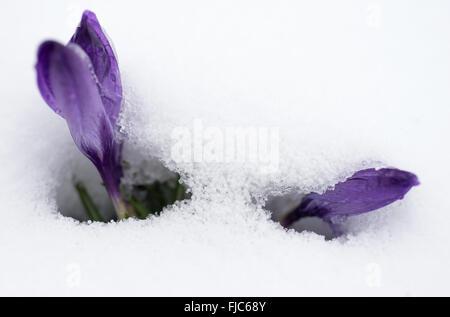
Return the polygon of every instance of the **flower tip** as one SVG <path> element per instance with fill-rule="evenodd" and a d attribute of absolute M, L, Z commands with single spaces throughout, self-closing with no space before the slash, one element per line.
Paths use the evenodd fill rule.
<path fill-rule="evenodd" d="M 86 10 L 83 11 L 81 19 L 78 26 L 77 30 L 89 28 L 93 28 L 92 27 L 96 28 L 100 26 L 100 24 L 95 13 L 92 11 L 86 9 Z M 71 42 L 75 41 L 73 36 L 70 41 Z M 74 36 L 76 35 L 75 33 Z"/>
<path fill-rule="evenodd" d="M 82 20 L 80 21 L 84 22 L 88 20 L 93 19 L 96 21 L 97 21 L 97 18 L 95 13 L 94 12 L 87 9 L 85 11 L 84 9 L 82 16 Z"/>
<path fill-rule="evenodd" d="M 386 169 L 387 171 L 391 171 L 392 175 L 390 175 L 394 181 L 401 183 L 405 184 L 404 185 L 407 189 L 408 192 L 412 187 L 420 185 L 420 182 L 417 176 L 413 173 L 407 171 L 403 171 L 398 169 Z"/>
<path fill-rule="evenodd" d="M 418 178 L 415 174 L 411 174 L 413 175 L 413 178 L 411 182 L 412 186 L 413 188 L 413 186 L 417 186 L 420 185 L 420 182 Z"/>
<path fill-rule="evenodd" d="M 44 58 L 47 51 L 53 47 L 56 46 L 57 42 L 50 40 L 49 40 L 42 42 L 39 46 L 37 51 L 38 51 L 37 55 L 38 59 L 36 66 L 39 66 L 39 62 Z"/>

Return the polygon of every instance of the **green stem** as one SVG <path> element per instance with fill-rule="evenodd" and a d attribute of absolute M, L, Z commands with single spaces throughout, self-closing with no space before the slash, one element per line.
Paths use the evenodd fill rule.
<path fill-rule="evenodd" d="M 111 197 L 115 208 L 118 219 L 119 220 L 126 219 L 130 217 L 137 217 L 136 213 L 130 205 L 121 198 L 113 197 Z"/>

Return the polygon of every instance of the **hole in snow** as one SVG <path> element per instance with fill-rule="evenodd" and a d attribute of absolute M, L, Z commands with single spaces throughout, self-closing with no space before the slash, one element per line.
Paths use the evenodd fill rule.
<path fill-rule="evenodd" d="M 270 211 L 272 220 L 278 222 L 288 213 L 297 206 L 299 205 L 302 199 L 305 194 L 294 191 L 291 191 L 282 195 L 270 195 L 267 200 L 264 206 L 265 209 Z M 317 217 L 306 217 L 299 220 L 289 227 L 299 232 L 306 231 L 312 232 L 324 236 L 328 240 L 329 240 L 335 237 L 333 231 L 328 223 Z"/>
<path fill-rule="evenodd" d="M 87 216 L 79 196 L 75 188 L 75 183 L 79 181 L 83 183 L 91 197 L 94 199 L 96 204 L 105 220 L 113 219 L 115 215 L 113 206 L 109 197 L 105 189 L 102 185 L 102 181 L 96 169 L 89 160 L 80 154 L 76 158 L 76 162 L 69 162 L 67 169 L 64 170 L 59 180 L 59 185 L 56 190 L 56 201 L 58 208 L 58 212 L 65 216 L 73 218 L 77 220 L 84 221 L 90 220 Z"/>
<path fill-rule="evenodd" d="M 121 181 L 121 189 L 124 197 L 128 202 L 132 202 L 135 210 L 137 205 L 142 208 L 139 213 L 143 219 L 148 215 L 158 215 L 164 208 L 173 204 L 178 201 L 190 198 L 190 194 L 185 186 L 179 180 L 179 175 L 169 170 L 157 158 L 145 159 L 138 153 L 124 153 L 123 167 L 124 175 Z M 108 222 L 116 219 L 116 214 L 112 203 L 103 185 L 97 170 L 89 160 L 80 154 L 60 176 L 59 185 L 56 191 L 56 200 L 59 212 L 63 215 L 81 221 L 86 221 L 90 220 L 75 185 L 81 183 L 95 204 L 101 216 L 102 220 Z"/>

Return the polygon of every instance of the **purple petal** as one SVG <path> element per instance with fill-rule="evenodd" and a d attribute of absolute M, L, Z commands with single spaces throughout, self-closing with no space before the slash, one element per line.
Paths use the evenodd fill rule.
<path fill-rule="evenodd" d="M 333 217 L 340 216 L 351 216 L 367 212 L 381 208 L 403 198 L 406 193 L 414 186 L 419 184 L 418 178 L 413 174 L 409 172 L 390 168 L 377 169 L 368 169 L 359 171 L 343 182 L 339 183 L 333 189 L 327 190 L 324 194 L 311 193 L 305 196 L 298 207 L 288 214 L 282 221 L 283 226 L 289 226 L 302 217 L 318 216 L 329 222 Z"/>
<path fill-rule="evenodd" d="M 114 131 L 122 100 L 122 89 L 117 61 L 110 45 L 94 13 L 85 10 L 79 27 L 69 43 L 65 46 L 53 41 L 44 42 L 38 49 L 38 61 L 36 66 L 39 89 L 44 99 L 55 112 L 65 118 L 74 141 L 81 152 L 89 158 L 97 168 L 111 197 L 119 219 L 124 218 L 126 214 L 133 215 L 134 211 L 130 209 L 121 196 L 119 186 L 122 175 L 121 157 L 122 143 L 116 139 Z"/>
<path fill-rule="evenodd" d="M 100 95 L 97 79 L 92 70 L 92 66 L 89 58 L 83 50 L 76 44 L 69 44 L 65 46 L 53 41 L 47 41 L 40 46 L 38 54 L 46 62 L 41 64 L 37 69 L 45 74 L 53 93 L 53 100 L 61 114 L 66 120 L 73 138 L 78 148 L 98 166 L 105 159 L 105 155 L 110 152 L 115 143 L 113 128 L 105 112 Z"/>
<path fill-rule="evenodd" d="M 52 54 L 52 52 L 55 48 L 54 42 L 47 41 L 41 44 L 38 50 L 38 60 L 36 66 L 38 87 L 42 96 L 48 105 L 57 113 L 61 115 L 61 111 L 55 103 L 55 100 L 52 88 L 51 87 L 49 77 L 49 58 Z"/>
<path fill-rule="evenodd" d="M 101 86 L 101 97 L 107 114 L 113 126 L 115 126 L 120 110 L 122 99 L 122 88 L 118 64 L 112 48 L 97 19 L 96 15 L 90 11 L 84 11 L 80 24 L 75 33 L 71 38 L 70 43 L 76 43 L 84 50 L 91 60 L 95 73 Z"/>

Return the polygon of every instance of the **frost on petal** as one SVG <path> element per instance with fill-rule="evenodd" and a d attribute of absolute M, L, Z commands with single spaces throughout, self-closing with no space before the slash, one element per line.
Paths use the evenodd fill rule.
<path fill-rule="evenodd" d="M 381 208 L 403 198 L 406 193 L 414 186 L 419 184 L 418 178 L 413 174 L 409 172 L 390 168 L 377 169 L 368 169 L 359 171 L 343 182 L 336 184 L 334 189 L 329 189 L 324 194 L 311 193 L 305 196 L 298 207 L 288 214 L 282 221 L 282 226 L 290 226 L 296 221 L 304 217 L 309 217 L 316 216 L 328 221 L 336 216 L 351 216 L 367 212 Z"/>
<path fill-rule="evenodd" d="M 91 60 L 95 73 L 100 83 L 102 92 L 101 96 L 106 112 L 109 117 L 111 123 L 114 127 L 119 114 L 122 98 L 122 88 L 118 64 L 112 47 L 101 27 L 95 14 L 90 11 L 84 11 L 80 24 L 69 42 L 78 44 L 84 50 Z"/>
<path fill-rule="evenodd" d="M 46 67 L 43 71 L 47 74 L 49 85 L 52 89 L 55 103 L 62 115 L 66 120 L 73 138 L 78 148 L 98 166 L 104 159 L 104 156 L 114 144 L 114 132 L 104 109 L 100 95 L 96 77 L 92 69 L 89 57 L 85 53 L 77 44 L 69 44 L 65 46 L 55 42 L 46 42 L 40 47 L 52 47 L 48 52 Z"/>

